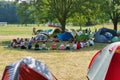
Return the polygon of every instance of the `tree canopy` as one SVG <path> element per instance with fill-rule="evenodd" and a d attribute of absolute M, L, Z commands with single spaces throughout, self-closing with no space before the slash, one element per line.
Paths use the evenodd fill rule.
<path fill-rule="evenodd" d="M 120 0 L 25 0 L 27 1 L 16 0 L 16 3 L 15 1 L 17 8 L 17 13 L 19 16 L 19 20 L 20 18 L 21 23 L 25 24 L 32 23 L 39 24 L 41 23 L 52 22 L 56 21 L 60 23 L 62 27 L 61 28 L 63 32 L 65 31 L 65 27 L 67 23 L 68 20 L 73 21 L 70 23 L 76 24 L 76 23 L 80 26 L 82 26 L 88 23 L 98 24 L 99 23 L 104 23 L 110 20 L 110 18 L 113 23 L 115 31 L 116 29 L 117 31 L 117 27 L 119 20 L 120 22 Z"/>
<path fill-rule="evenodd" d="M 101 0 L 101 1 L 99 1 L 99 3 L 98 3 L 100 5 L 101 13 L 105 15 L 103 15 L 104 17 L 102 17 L 102 19 L 108 18 L 112 20 L 114 26 L 114 30 L 117 30 L 117 26 L 119 21 L 120 21 L 120 0 Z M 105 17 L 106 16 L 106 17 Z"/>

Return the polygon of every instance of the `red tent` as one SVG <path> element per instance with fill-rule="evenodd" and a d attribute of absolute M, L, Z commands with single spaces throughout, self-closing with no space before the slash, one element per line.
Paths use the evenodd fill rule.
<path fill-rule="evenodd" d="M 28 58 L 25 58 L 22 60 L 14 63 L 6 67 L 3 75 L 2 80 L 57 80 L 55 77 L 49 70 L 45 64 L 34 59 L 30 57 L 26 57 Z"/>
<path fill-rule="evenodd" d="M 89 68 L 87 76 L 89 80 L 120 80 L 120 42 L 115 42 L 117 43 L 113 43 L 107 46 L 102 50 L 101 50 L 94 55 L 89 65 L 88 70 Z"/>

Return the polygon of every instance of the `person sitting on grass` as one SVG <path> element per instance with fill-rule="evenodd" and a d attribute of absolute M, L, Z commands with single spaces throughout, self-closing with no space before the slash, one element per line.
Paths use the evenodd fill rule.
<path fill-rule="evenodd" d="M 72 49 L 75 50 L 77 49 L 77 44 L 76 40 L 73 44 Z"/>
<path fill-rule="evenodd" d="M 16 39 L 13 39 L 10 45 L 14 48 L 20 47 L 19 46 L 17 43 Z"/>
<path fill-rule="evenodd" d="M 89 41 L 90 46 L 93 46 L 94 44 L 94 42 L 91 38 Z"/>
<path fill-rule="evenodd" d="M 28 49 L 32 49 L 32 43 L 30 41 L 28 44 Z"/>
<path fill-rule="evenodd" d="M 30 43 L 33 43 L 34 42 L 34 38 L 32 36 L 29 40 Z"/>
<path fill-rule="evenodd" d="M 20 43 L 21 50 L 22 49 L 26 49 L 25 42 L 22 40 Z"/>
<path fill-rule="evenodd" d="M 53 36 L 52 41 L 57 42 L 59 42 L 59 40 L 57 36 Z"/>
<path fill-rule="evenodd" d="M 72 49 L 70 47 L 70 46 L 69 42 L 67 42 L 66 47 L 65 49 L 68 50 Z"/>
<path fill-rule="evenodd" d="M 64 50 L 65 48 L 65 47 L 63 43 L 61 43 L 59 47 L 60 50 Z"/>
<path fill-rule="evenodd" d="M 36 41 L 34 50 L 40 50 L 38 41 Z"/>
<path fill-rule="evenodd" d="M 82 40 L 80 43 L 81 48 L 84 48 L 84 42 Z"/>
<path fill-rule="evenodd" d="M 57 48 L 57 46 L 56 42 L 53 41 L 52 46 L 51 44 L 51 49 L 54 50 L 58 49 Z"/>
<path fill-rule="evenodd" d="M 81 47 L 80 41 L 78 41 L 77 45 L 77 49 L 80 49 Z"/>
<path fill-rule="evenodd" d="M 17 44 L 20 44 L 20 39 L 18 37 L 16 40 Z"/>
<path fill-rule="evenodd" d="M 89 47 L 89 41 L 86 39 L 84 42 L 84 46 L 87 47 Z"/>
<path fill-rule="evenodd" d="M 40 49 L 44 50 L 48 50 L 47 46 L 46 45 L 45 41 L 43 41 L 42 48 Z"/>

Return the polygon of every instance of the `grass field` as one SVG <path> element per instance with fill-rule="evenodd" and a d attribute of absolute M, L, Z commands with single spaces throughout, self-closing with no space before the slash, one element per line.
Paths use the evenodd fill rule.
<path fill-rule="evenodd" d="M 26 27 L 10 26 L 6 26 L 2 27 L 1 25 L 0 30 L 0 79 L 2 76 L 2 74 L 6 65 L 10 64 L 16 61 L 20 60 L 25 57 L 28 56 L 30 56 L 42 62 L 46 63 L 52 73 L 55 75 L 58 80 L 87 80 L 86 77 L 87 72 L 87 68 L 92 57 L 97 51 L 101 49 L 108 44 L 99 43 L 95 43 L 95 45 L 91 47 L 87 47 L 83 49 L 75 51 L 62 51 L 58 50 L 52 51 L 54 50 L 47 51 L 43 51 L 25 50 L 9 48 L 4 48 L 5 44 L 14 38 L 20 37 L 29 37 L 33 36 L 32 33 L 32 28 L 34 27 Z M 50 27 L 35 27 L 38 29 L 47 29 Z M 95 27 L 89 27 L 93 30 L 96 27 L 96 28 L 100 28 L 100 26 L 93 26 Z M 111 28 L 111 25 L 106 25 L 106 26 Z M 75 29 L 79 29 L 79 27 L 74 27 Z M 74 28 L 72 27 L 67 27 L 70 28 Z"/>

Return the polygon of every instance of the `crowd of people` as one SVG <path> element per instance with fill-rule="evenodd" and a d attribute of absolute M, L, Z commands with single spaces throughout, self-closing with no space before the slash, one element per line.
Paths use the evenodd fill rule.
<path fill-rule="evenodd" d="M 32 38 L 27 39 L 29 38 L 21 38 L 13 39 L 10 44 L 12 46 L 10 47 L 16 48 L 27 49 L 42 50 L 78 50 L 85 47 L 93 46 L 94 45 L 94 41 L 92 39 L 81 41 L 63 41 L 65 42 L 61 41 L 53 41 L 55 40 L 49 41 L 39 41 L 34 38 L 36 37 L 30 37 Z"/>

